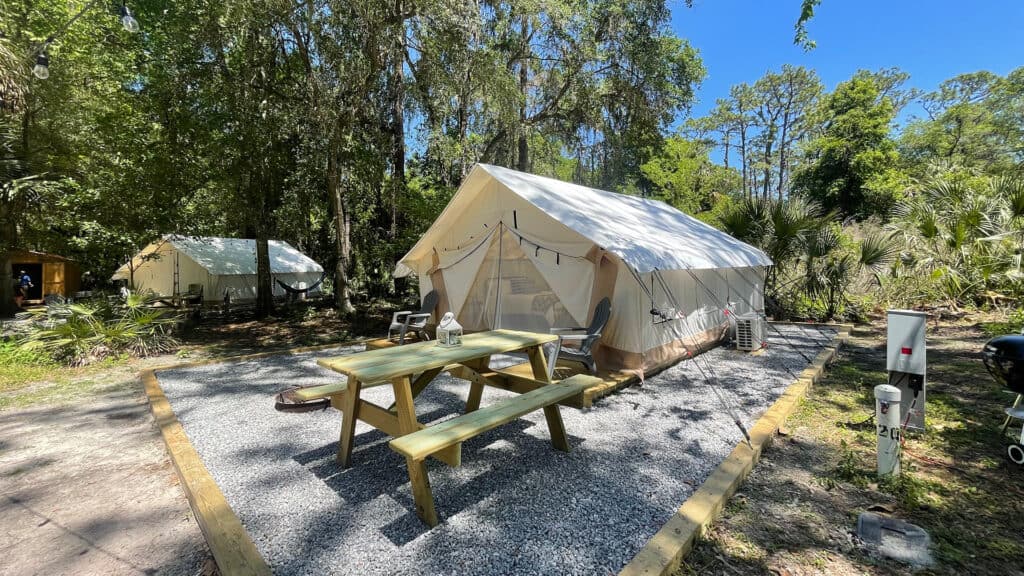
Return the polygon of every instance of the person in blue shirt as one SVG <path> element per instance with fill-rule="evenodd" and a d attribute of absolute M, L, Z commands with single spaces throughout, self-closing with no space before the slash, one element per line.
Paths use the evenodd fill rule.
<path fill-rule="evenodd" d="M 18 289 L 16 295 L 16 301 L 18 306 L 20 307 L 23 300 L 27 296 L 28 290 L 34 286 L 30 275 L 25 270 L 21 270 L 19 273 Z"/>

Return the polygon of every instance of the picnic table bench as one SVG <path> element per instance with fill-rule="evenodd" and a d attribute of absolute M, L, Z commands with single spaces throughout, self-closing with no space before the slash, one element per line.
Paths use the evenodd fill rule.
<path fill-rule="evenodd" d="M 428 525 L 435 526 L 438 521 L 425 463 L 427 457 L 448 449 L 460 447 L 462 442 L 538 409 L 544 410 L 553 446 L 562 451 L 568 452 L 570 448 L 557 402 L 570 397 L 582 394 L 584 390 L 601 380 L 590 376 L 576 375 L 556 384 L 551 384 L 527 393 L 512 397 L 433 426 L 394 439 L 389 443 L 392 449 L 405 456 L 410 463 L 410 479 L 418 514 Z"/>
<path fill-rule="evenodd" d="M 342 468 L 350 466 L 356 420 L 361 420 L 395 438 L 392 448 L 405 456 L 418 514 L 431 527 L 438 522 L 424 462 L 429 456 L 455 467 L 461 465 L 461 442 L 530 412 L 544 409 L 555 448 L 569 450 L 557 404 L 580 394 L 598 379 L 589 377 L 571 378 L 558 384 L 551 384 L 542 345 L 556 340 L 558 336 L 509 330 L 495 330 L 465 335 L 461 346 L 444 348 L 431 341 L 367 351 L 350 355 L 317 360 L 320 365 L 345 375 L 345 382 L 302 389 L 295 394 L 301 400 L 329 398 L 333 407 L 342 411 L 342 423 L 337 458 Z M 428 428 L 417 421 L 414 403 L 416 397 L 443 371 L 472 376 L 464 415 Z M 513 390 L 522 394 L 480 409 L 484 385 L 509 389 L 508 382 L 493 378 L 489 365 L 491 355 L 525 351 L 529 359 L 534 379 L 520 384 Z M 392 387 L 395 401 L 389 408 L 359 398 L 363 388 L 388 384 Z"/>

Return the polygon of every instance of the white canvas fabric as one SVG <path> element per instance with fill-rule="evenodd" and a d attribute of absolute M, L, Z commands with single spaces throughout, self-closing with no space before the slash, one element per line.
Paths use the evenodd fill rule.
<path fill-rule="evenodd" d="M 771 262 L 764 253 L 661 202 L 613 193 L 483 164 L 474 168 L 437 220 L 396 266 L 395 276 L 417 274 L 422 296 L 435 287 L 442 291 L 442 308 L 453 311 L 468 330 L 509 328 L 544 332 L 555 327 L 585 327 L 598 301 L 606 296 L 612 302 L 612 313 L 595 354 L 602 369 L 645 369 L 691 352 L 686 351 L 719 335 L 728 323 L 725 314 L 763 310 L 763 271 Z M 671 311 L 669 320 L 652 314 L 651 310 Z"/>
<path fill-rule="evenodd" d="M 448 224 L 482 195 L 495 192 L 495 184 L 531 204 L 561 224 L 606 250 L 617 255 L 639 273 L 661 270 L 764 266 L 772 265 L 770 259 L 761 251 L 660 201 L 609 192 L 491 165 L 477 164 L 436 223 L 399 263 L 398 275 L 402 275 L 408 263 L 417 260 L 433 246 L 446 244 L 443 236 Z M 508 216 L 506 209 L 488 215 Z M 507 206 L 513 208 L 514 201 Z"/>
<path fill-rule="evenodd" d="M 202 284 L 205 300 L 221 300 L 227 293 L 234 300 L 247 300 L 256 298 L 256 242 L 252 239 L 245 239 L 167 235 L 147 246 L 113 274 L 112 280 L 133 280 L 137 289 L 146 290 L 165 296 L 187 292 L 190 284 Z M 268 244 L 271 272 L 274 278 L 295 288 L 313 286 L 321 277 L 324 268 L 284 241 L 270 240 Z M 272 287 L 276 296 L 284 295 L 285 291 L 275 282 Z M 175 269 L 179 274 L 175 288 Z M 319 292 L 319 286 L 311 292 Z"/>

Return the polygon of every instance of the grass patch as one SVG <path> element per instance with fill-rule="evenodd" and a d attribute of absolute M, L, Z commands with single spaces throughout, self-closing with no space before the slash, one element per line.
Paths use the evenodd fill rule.
<path fill-rule="evenodd" d="M 83 370 L 83 374 L 63 374 L 59 377 L 19 389 L 13 392 L 0 394 L 0 410 L 26 408 L 39 405 L 56 405 L 65 404 L 79 400 L 88 395 L 130 388 L 137 383 L 130 376 L 122 380 L 112 380 L 103 376 L 101 368 L 91 365 L 88 370 Z"/>
<path fill-rule="evenodd" d="M 871 479 L 871 471 L 866 467 L 862 456 L 852 449 L 844 438 L 841 442 L 839 452 L 838 461 L 828 474 L 815 477 L 819 483 L 829 491 L 840 487 L 842 482 L 847 482 L 859 487 L 866 487 Z"/>
<path fill-rule="evenodd" d="M 46 379 L 56 372 L 60 370 L 60 366 L 44 353 L 37 351 L 26 350 L 11 340 L 0 340 L 0 394 L 20 389 L 33 383 Z"/>
<path fill-rule="evenodd" d="M 1024 309 L 1013 310 L 1006 318 L 987 322 L 983 322 L 979 324 L 979 328 L 984 334 L 990 338 L 1007 334 L 1020 334 L 1024 324 Z"/>
<path fill-rule="evenodd" d="M 109 386 L 109 379 L 104 376 L 115 368 L 125 365 L 129 361 L 125 356 L 110 357 L 89 366 L 73 368 L 65 366 L 55 361 L 42 351 L 26 349 L 9 340 L 2 340 L 0 344 L 0 410 L 26 407 L 40 403 L 60 403 L 78 399 L 84 394 Z"/>
<path fill-rule="evenodd" d="M 876 449 L 873 388 L 887 381 L 884 352 L 885 326 L 881 324 L 857 329 L 839 360 L 830 368 L 828 376 L 813 387 L 786 424 L 793 436 L 777 441 L 765 454 L 761 465 L 771 473 L 752 476 L 743 487 L 744 506 L 731 506 L 686 560 L 691 574 L 703 567 L 717 573 L 742 573 L 722 569 L 720 558 L 735 562 L 741 555 L 734 543 L 745 540 L 751 548 L 767 552 L 757 573 L 819 573 L 831 569 L 824 553 L 842 557 L 837 565 L 845 573 L 909 573 L 909 567 L 867 553 L 854 542 L 844 543 L 845 535 L 854 529 L 857 515 L 875 504 L 892 508 L 892 515 L 921 526 L 931 533 L 936 564 L 923 573 L 1001 575 L 1019 570 L 1024 553 L 1024 468 L 1010 463 L 1005 454 L 1007 439 L 998 434 L 1003 409 L 1014 399 L 991 380 L 978 356 L 984 342 L 993 335 L 1019 332 L 1024 310 L 1013 317 L 929 323 L 928 384 L 925 433 L 908 432 L 900 474 L 879 480 L 875 470 Z M 795 507 L 813 512 L 815 530 L 796 531 Z"/>

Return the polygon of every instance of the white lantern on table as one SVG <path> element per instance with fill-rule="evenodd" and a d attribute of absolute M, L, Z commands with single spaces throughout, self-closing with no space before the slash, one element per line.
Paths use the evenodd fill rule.
<path fill-rule="evenodd" d="M 453 312 L 446 312 L 442 317 L 436 329 L 437 342 L 439 346 L 448 347 L 460 346 L 462 343 L 463 327 L 456 321 Z"/>

